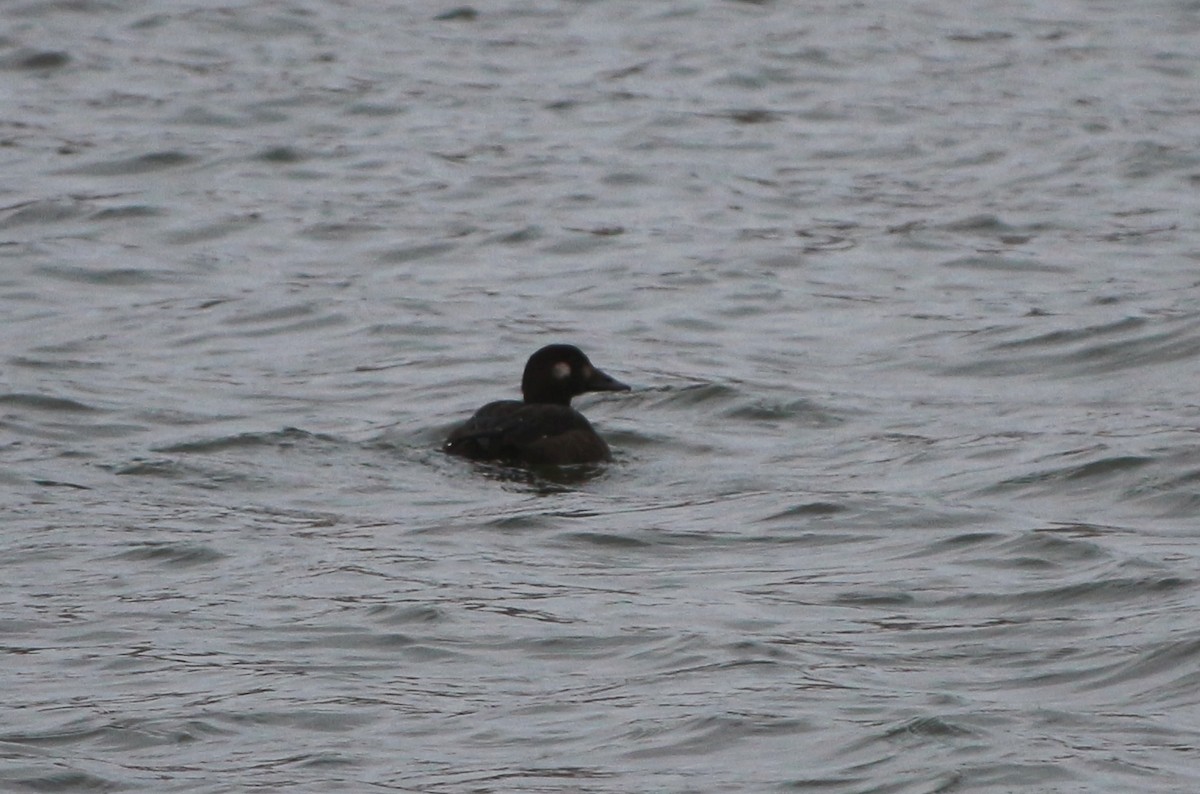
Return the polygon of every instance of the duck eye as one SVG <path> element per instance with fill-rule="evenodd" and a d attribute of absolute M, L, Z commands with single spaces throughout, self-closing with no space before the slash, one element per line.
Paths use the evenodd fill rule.
<path fill-rule="evenodd" d="M 552 369 L 552 375 L 555 379 L 560 380 L 567 379 L 571 373 L 571 365 L 565 362 L 557 362 Z"/>

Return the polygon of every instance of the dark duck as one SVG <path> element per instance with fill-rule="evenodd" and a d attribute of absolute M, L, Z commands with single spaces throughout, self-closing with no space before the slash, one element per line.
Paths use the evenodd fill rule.
<path fill-rule="evenodd" d="M 528 359 L 520 386 L 524 400 L 501 400 L 486 404 L 461 426 L 452 431 L 442 447 L 445 452 L 475 460 L 493 460 L 514 463 L 564 465 L 605 461 L 611 458 L 609 447 L 583 415 L 570 406 L 571 398 L 587 392 L 604 391 L 628 391 L 629 387 L 596 368 L 582 351 L 572 345 L 554 344 L 540 349 Z"/>

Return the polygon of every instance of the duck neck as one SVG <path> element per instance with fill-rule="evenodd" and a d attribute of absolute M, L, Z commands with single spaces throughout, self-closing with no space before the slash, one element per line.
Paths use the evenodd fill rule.
<path fill-rule="evenodd" d="M 528 391 L 523 393 L 524 404 L 547 404 L 569 406 L 572 394 L 557 394 L 541 392 Z"/>

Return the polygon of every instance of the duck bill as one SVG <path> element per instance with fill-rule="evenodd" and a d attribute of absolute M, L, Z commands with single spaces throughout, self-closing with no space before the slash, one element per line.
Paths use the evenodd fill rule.
<path fill-rule="evenodd" d="M 630 391 L 631 387 L 613 378 L 599 369 L 593 369 L 586 381 L 586 391 Z"/>

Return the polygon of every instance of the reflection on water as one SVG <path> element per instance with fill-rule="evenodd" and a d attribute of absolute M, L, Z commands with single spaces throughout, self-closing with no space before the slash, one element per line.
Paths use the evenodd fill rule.
<path fill-rule="evenodd" d="M 492 462 L 471 462 L 464 464 L 470 475 L 482 477 L 499 483 L 519 485 L 530 492 L 545 495 L 574 491 L 605 474 L 610 464 L 538 465 L 508 465 Z"/>

